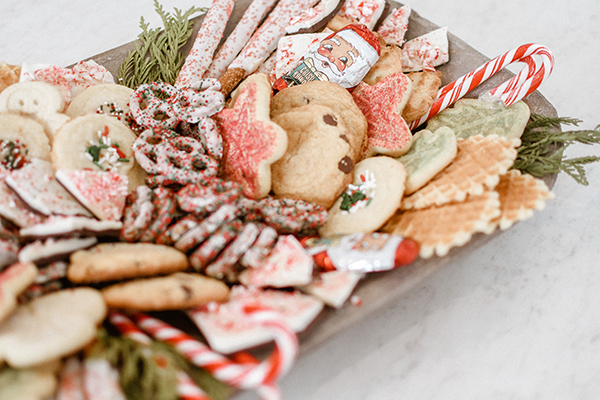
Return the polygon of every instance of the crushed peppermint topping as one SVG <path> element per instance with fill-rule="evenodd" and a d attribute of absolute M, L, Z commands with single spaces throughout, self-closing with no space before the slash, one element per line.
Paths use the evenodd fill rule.
<path fill-rule="evenodd" d="M 86 148 L 85 156 L 102 170 L 112 172 L 118 172 L 116 168 L 120 167 L 122 162 L 127 162 L 129 161 L 124 153 L 120 150 L 117 142 L 113 142 L 109 136 L 108 137 L 109 130 L 108 126 L 105 126 L 104 130 L 98 130 L 98 142 L 90 141 L 90 146 Z"/>
<path fill-rule="evenodd" d="M 362 208 L 367 207 L 376 194 L 376 182 L 374 174 L 366 170 L 360 177 L 361 183 L 357 185 L 349 184 L 347 189 L 342 195 L 342 202 L 340 206 L 343 214 L 353 213 Z"/>

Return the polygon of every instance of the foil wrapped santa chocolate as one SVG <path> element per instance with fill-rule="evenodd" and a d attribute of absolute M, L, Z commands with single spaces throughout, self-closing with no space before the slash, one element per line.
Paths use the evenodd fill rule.
<path fill-rule="evenodd" d="M 308 253 L 312 255 L 315 264 L 324 270 L 329 271 L 337 270 L 367 273 L 372 272 L 384 271 L 408 265 L 415 261 L 419 254 L 419 244 L 413 240 L 399 235 L 376 232 L 369 232 L 365 233 L 356 233 L 323 238 L 317 237 L 304 239 L 303 244 Z"/>
<path fill-rule="evenodd" d="M 352 24 L 330 35 L 311 48 L 293 70 L 279 78 L 273 85 L 274 90 L 279 91 L 287 87 L 317 80 L 334 82 L 346 88 L 351 88 L 357 85 L 369 71 L 379 58 L 380 54 L 380 43 L 375 34 L 363 25 Z"/>

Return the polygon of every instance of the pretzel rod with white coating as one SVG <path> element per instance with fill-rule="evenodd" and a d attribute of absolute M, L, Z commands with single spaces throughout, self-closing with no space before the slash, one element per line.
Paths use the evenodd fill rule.
<path fill-rule="evenodd" d="M 196 37 L 192 48 L 187 56 L 174 85 L 179 88 L 193 85 L 201 80 L 205 72 L 211 64 L 215 52 L 222 37 L 224 31 L 233 9 L 235 0 L 214 0 L 204 19 Z"/>
<path fill-rule="evenodd" d="M 228 69 L 239 68 L 245 70 L 247 75 L 257 70 L 259 66 L 263 63 L 276 47 L 280 38 L 285 35 L 285 29 L 288 25 L 293 17 L 298 15 L 304 10 L 315 5 L 319 0 L 280 0 L 264 22 L 255 32 L 240 53 L 229 66 Z"/>
<path fill-rule="evenodd" d="M 203 76 L 206 78 L 219 78 L 243 48 L 266 15 L 274 6 L 277 0 L 253 0 L 232 32 L 218 51 L 208 69 Z"/>

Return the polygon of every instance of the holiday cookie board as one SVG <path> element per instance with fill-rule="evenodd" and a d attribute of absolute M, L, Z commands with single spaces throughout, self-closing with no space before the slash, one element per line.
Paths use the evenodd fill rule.
<path fill-rule="evenodd" d="M 478 235 L 465 246 L 453 249 L 448 255 L 418 260 L 411 265 L 391 271 L 370 274 L 361 281 L 354 293 L 354 297 L 341 308 L 326 308 L 307 329 L 300 329 L 301 352 L 311 351 L 352 324 L 358 323 L 374 310 L 398 299 L 405 293 L 439 269 L 461 260 L 464 255 L 473 251 L 498 235 L 490 235 Z M 443 78 L 442 84 L 447 84 L 462 75 L 485 63 L 488 59 L 457 38 L 450 34 L 450 62 L 439 67 Z M 116 76 L 122 61 L 134 45 L 130 43 L 119 48 L 91 57 L 96 62 L 106 67 Z M 413 11 L 409 24 L 410 28 L 406 36 L 407 40 L 438 28 Z M 555 112 L 551 105 L 537 92 L 530 95 L 526 100 L 532 113 L 555 117 Z M 197 332 L 183 313 L 170 311 L 159 315 L 164 319 L 191 332 Z M 502 71 L 467 97 L 474 97 L 490 88 L 497 86 L 512 76 Z M 229 34 L 250 2 L 246 1 L 237 1 L 224 36 Z M 138 325 L 143 326 L 149 331 L 157 327 L 160 322 L 144 317 L 136 317 Z M 115 326 L 119 325 L 120 315 L 113 313 L 109 315 L 110 322 Z M 74 175 L 56 176 L 62 180 L 72 182 L 80 178 Z M 555 176 L 548 176 L 545 181 L 551 188 Z M 202 17 L 195 20 L 196 31 L 203 21 Z M 82 175 L 82 180 L 87 181 L 92 175 L 87 173 Z M 291 358 L 281 360 L 287 367 Z M 185 280 L 185 276 L 177 275 L 180 279 Z M 286 245 L 294 245 L 291 241 Z"/>
<path fill-rule="evenodd" d="M 397 299 L 423 281 L 430 275 L 450 264 L 460 261 L 463 256 L 471 252 L 503 233 L 498 231 L 490 235 L 478 234 L 465 245 L 452 249 L 449 254 L 443 257 L 434 257 L 427 259 L 418 259 L 412 265 L 381 273 L 371 274 L 361 281 L 353 293 L 360 302 L 359 306 L 348 303 L 340 309 L 326 307 L 308 329 L 299 335 L 301 345 L 300 353 L 311 351 L 349 326 L 357 323 L 374 311 Z M 442 73 L 442 87 L 488 62 L 490 58 L 482 54 L 460 38 L 452 34 L 452 27 L 449 27 L 448 36 L 450 62 L 435 68 Z M 122 61 L 135 46 L 134 41 L 89 58 L 109 69 L 113 75 L 117 76 Z M 418 11 L 412 10 L 405 38 L 409 40 L 440 28 L 441 27 L 419 15 Z M 523 99 L 533 114 L 553 117 L 557 115 L 555 108 L 541 93 L 535 91 Z M 466 95 L 465 98 L 475 98 L 510 79 L 514 74 L 506 69 L 499 71 Z M 251 1 L 249 0 L 237 0 L 223 35 L 222 44 L 233 30 Z M 194 30 L 192 36 L 194 38 L 205 16 L 194 18 Z M 556 174 L 550 174 L 543 178 L 550 189 L 556 180 Z M 391 10 L 401 7 L 401 3 L 391 1 Z M 189 43 L 183 48 L 183 52 L 188 52 L 193 43 Z"/>

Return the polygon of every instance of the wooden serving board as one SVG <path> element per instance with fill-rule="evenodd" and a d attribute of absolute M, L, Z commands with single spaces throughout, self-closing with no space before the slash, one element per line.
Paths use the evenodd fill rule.
<path fill-rule="evenodd" d="M 438 270 L 493 239 L 502 232 L 498 231 L 491 235 L 479 234 L 463 247 L 453 249 L 447 256 L 440 258 L 435 256 L 427 260 L 420 259 L 411 265 L 400 269 L 368 275 L 358 286 L 354 293 L 362 299 L 362 305 L 358 307 L 349 304 L 338 310 L 326 308 L 312 325 L 304 332 L 300 334 L 301 353 L 309 352 L 350 326 L 359 322 L 374 311 L 394 301 Z M 442 84 L 447 84 L 487 62 L 488 58 L 454 35 L 449 33 L 450 62 L 438 68 L 443 73 Z M 120 63 L 135 46 L 134 41 L 118 47 L 90 58 L 109 69 L 114 76 L 118 76 Z M 414 9 L 410 15 L 409 29 L 405 37 L 408 40 L 434 30 L 440 27 L 420 16 Z M 530 108 L 532 113 L 548 116 L 557 116 L 556 110 L 537 90 L 524 100 Z M 511 78 L 514 74 L 504 69 L 466 96 L 474 98 Z M 225 38 L 232 31 L 251 0 L 237 0 L 225 33 Z M 202 15 L 194 20 L 194 33 L 191 40 L 183 50 L 187 53 L 191 47 L 193 39 L 203 19 Z M 544 179 L 549 187 L 553 186 L 557 175 L 551 175 Z M 179 318 L 175 315 L 162 315 L 175 323 Z M 190 324 L 179 320 L 179 324 L 190 329 L 194 329 Z M 393 9 L 399 7 L 400 3 L 390 2 Z"/>

